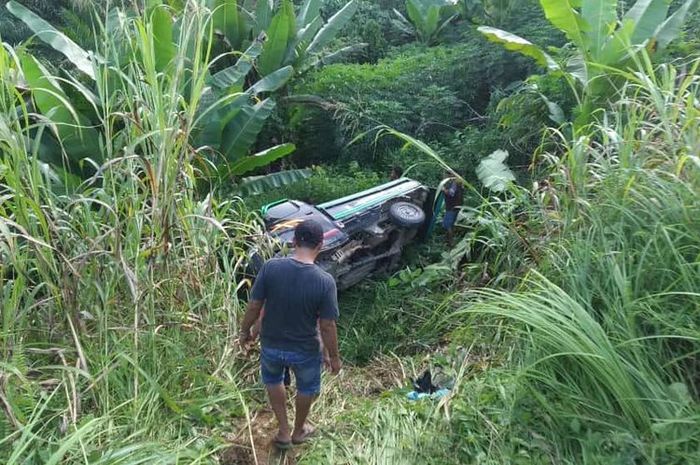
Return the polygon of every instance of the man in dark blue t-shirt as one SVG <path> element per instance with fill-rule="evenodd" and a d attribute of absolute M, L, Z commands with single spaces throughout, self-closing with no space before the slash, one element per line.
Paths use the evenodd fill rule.
<path fill-rule="evenodd" d="M 305 442 L 313 433 L 313 429 L 306 421 L 311 405 L 320 393 L 322 358 L 318 327 L 328 357 L 325 363 L 334 375 L 342 369 L 338 349 L 336 321 L 339 313 L 336 286 L 334 278 L 314 264 L 323 244 L 323 228 L 314 220 L 306 220 L 296 227 L 294 236 L 295 248 L 293 257 L 272 259 L 265 263 L 256 278 L 241 328 L 240 340 L 244 345 L 254 339 L 251 333 L 264 305 L 265 311 L 262 319 L 261 340 L 261 374 L 269 396 L 271 406 L 279 423 L 279 431 L 274 441 L 278 447 L 284 448 Z M 297 386 L 296 413 L 293 432 L 289 430 L 286 407 L 286 392 L 283 384 L 285 367 L 290 367 L 294 372 Z"/>

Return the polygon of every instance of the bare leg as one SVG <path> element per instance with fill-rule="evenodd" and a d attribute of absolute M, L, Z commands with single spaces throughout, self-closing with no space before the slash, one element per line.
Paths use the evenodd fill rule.
<path fill-rule="evenodd" d="M 266 387 L 272 409 L 278 421 L 279 426 L 279 430 L 276 440 L 283 442 L 289 442 L 291 439 L 286 408 L 286 392 L 283 384 L 277 385 L 269 385 Z"/>
<path fill-rule="evenodd" d="M 296 441 L 304 439 L 311 431 L 311 427 L 305 424 L 311 407 L 317 396 L 310 396 L 297 393 L 295 403 L 296 409 L 294 429 L 292 436 L 292 440 Z"/>

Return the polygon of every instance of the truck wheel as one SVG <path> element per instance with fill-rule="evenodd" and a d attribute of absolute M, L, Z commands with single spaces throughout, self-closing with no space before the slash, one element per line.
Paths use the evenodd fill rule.
<path fill-rule="evenodd" d="M 412 229 L 420 227 L 425 222 L 426 216 L 422 209 L 418 206 L 412 203 L 406 202 L 397 202 L 390 206 L 389 215 L 390 219 L 398 226 Z"/>

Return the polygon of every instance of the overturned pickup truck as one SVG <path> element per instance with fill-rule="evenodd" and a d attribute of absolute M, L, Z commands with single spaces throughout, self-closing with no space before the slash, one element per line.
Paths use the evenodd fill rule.
<path fill-rule="evenodd" d="M 317 264 L 336 278 L 338 288 L 342 290 L 352 286 L 367 276 L 378 271 L 392 270 L 399 262 L 403 247 L 418 235 L 424 233 L 432 216 L 431 192 L 419 182 L 404 178 L 333 201 L 315 206 L 300 201 L 282 200 L 263 207 L 262 212 L 267 232 L 282 246 L 292 246 L 295 225 L 307 219 L 314 219 L 322 225 L 324 232 L 324 243 Z M 255 268 L 259 266 L 262 259 L 258 256 Z"/>

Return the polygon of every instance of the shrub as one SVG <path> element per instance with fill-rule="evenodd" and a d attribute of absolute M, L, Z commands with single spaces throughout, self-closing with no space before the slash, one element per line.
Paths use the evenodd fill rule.
<path fill-rule="evenodd" d="M 354 16 L 354 20 L 344 27 L 335 41 L 342 45 L 349 45 L 359 43 L 367 43 L 368 45 L 357 57 L 356 63 L 375 63 L 379 59 L 384 57 L 389 47 L 405 44 L 408 40 L 401 35 L 399 30 L 393 26 L 392 21 L 394 16 L 392 8 L 403 8 L 404 0 L 375 1 L 371 0 L 357 0 L 358 8 Z M 323 0 L 321 11 L 323 16 L 327 18 L 332 12 L 337 11 L 345 4 L 346 0 Z"/>
<path fill-rule="evenodd" d="M 428 140 L 440 139 L 463 127 L 486 110 L 493 87 L 503 87 L 515 80 L 523 79 L 529 72 L 524 60 L 515 62 L 496 47 L 477 37 L 466 43 L 453 46 L 439 46 L 428 49 L 417 46 L 408 46 L 397 50 L 388 58 L 381 60 L 375 66 L 351 64 L 329 66 L 309 76 L 296 86 L 295 93 L 316 95 L 335 104 L 335 111 L 297 106 L 292 111 L 296 142 L 300 153 L 309 154 L 310 159 L 332 161 L 340 159 L 358 160 L 365 163 L 397 147 L 384 141 L 375 146 L 370 138 L 349 148 L 345 145 L 358 134 L 367 131 L 381 123 Z"/>
<path fill-rule="evenodd" d="M 258 209 L 267 204 L 282 199 L 291 199 L 303 201 L 312 204 L 317 204 L 346 196 L 376 186 L 382 182 L 381 177 L 375 172 L 361 169 L 357 163 L 351 163 L 345 167 L 340 166 L 331 168 L 314 167 L 312 176 L 302 181 L 284 186 L 274 191 L 250 197 L 246 199 L 247 206 L 252 209 Z"/>

